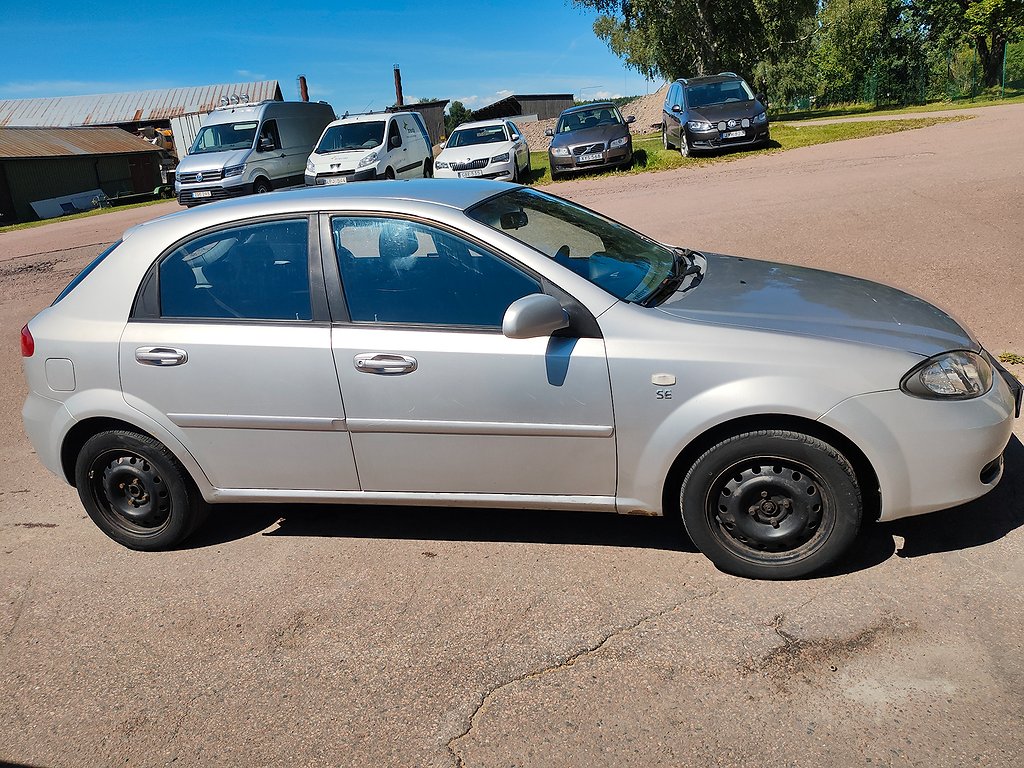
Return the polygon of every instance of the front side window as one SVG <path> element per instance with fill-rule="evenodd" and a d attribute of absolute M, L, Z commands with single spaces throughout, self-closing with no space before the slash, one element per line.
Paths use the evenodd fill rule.
<path fill-rule="evenodd" d="M 159 266 L 160 316 L 166 318 L 200 319 L 310 320 L 312 316 L 308 272 L 308 221 L 304 219 L 259 223 L 228 229 L 201 236 L 177 248 L 163 259 Z"/>
<path fill-rule="evenodd" d="M 520 188 L 495 196 L 468 210 L 467 215 L 531 247 L 622 300 L 633 302 L 644 302 L 672 272 L 675 262 L 673 251 L 631 229 L 570 202 L 529 189 Z"/>
<path fill-rule="evenodd" d="M 498 257 L 453 234 L 419 223 L 389 218 L 340 216 L 332 218 L 332 233 L 350 319 L 357 323 L 389 323 L 494 328 L 500 328 L 505 311 L 513 301 L 541 290 L 538 282 Z"/>
<path fill-rule="evenodd" d="M 399 147 L 402 145 L 402 137 L 397 122 L 393 120 L 389 123 L 388 140 L 388 149 Z"/>
<path fill-rule="evenodd" d="M 204 126 L 200 130 L 192 147 L 188 154 L 198 154 L 230 150 L 249 149 L 253 147 L 258 123 L 254 121 L 245 122 L 228 123 Z"/>
<path fill-rule="evenodd" d="M 261 143 L 266 143 L 270 145 L 272 149 L 280 149 L 282 145 L 279 136 L 277 125 L 275 120 L 269 120 L 264 123 L 260 133 L 260 139 Z"/>

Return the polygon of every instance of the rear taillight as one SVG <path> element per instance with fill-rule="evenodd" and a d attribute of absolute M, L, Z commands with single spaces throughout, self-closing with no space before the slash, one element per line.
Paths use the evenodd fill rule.
<path fill-rule="evenodd" d="M 32 357 L 34 353 L 35 347 L 34 339 L 27 325 L 25 325 L 21 331 L 21 353 L 23 357 Z"/>

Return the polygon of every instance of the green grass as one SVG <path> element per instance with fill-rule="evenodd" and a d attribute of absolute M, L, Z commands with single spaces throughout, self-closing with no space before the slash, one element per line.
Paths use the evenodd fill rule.
<path fill-rule="evenodd" d="M 0 234 L 11 231 L 32 228 L 54 223 L 100 215 L 117 211 L 148 206 L 169 201 L 165 199 L 155 200 L 106 208 L 100 208 L 82 213 L 73 214 L 50 219 L 39 220 L 19 223 L 0 227 Z"/>
<path fill-rule="evenodd" d="M 1018 103 L 1024 103 L 1024 92 L 1020 89 L 1007 89 L 1008 95 L 1004 98 L 986 94 L 973 99 L 964 99 L 953 101 L 939 101 L 893 109 L 879 108 L 869 103 L 862 103 L 832 106 L 823 108 L 786 113 L 770 113 L 771 120 L 776 123 L 831 118 L 835 117 L 908 115 L 925 112 L 968 109 Z"/>
<path fill-rule="evenodd" d="M 752 155 L 775 152 L 811 145 L 888 134 L 932 126 L 938 124 L 971 119 L 971 116 L 950 116 L 818 125 L 802 125 L 775 124 L 771 126 L 772 141 L 769 148 L 724 152 L 684 159 L 676 149 L 666 150 L 662 147 L 660 135 L 654 135 L 648 138 L 634 139 L 634 165 L 627 170 L 595 172 L 602 175 L 625 175 L 687 167 L 695 167 L 731 161 Z M 531 153 L 532 172 L 531 184 L 551 184 L 547 151 Z M 568 178 L 579 178 L 596 174 L 579 174 Z"/>
<path fill-rule="evenodd" d="M 1012 352 L 1004 352 L 998 355 L 998 359 L 1000 362 L 1014 365 L 1024 365 L 1024 355 L 1017 354 Z"/>

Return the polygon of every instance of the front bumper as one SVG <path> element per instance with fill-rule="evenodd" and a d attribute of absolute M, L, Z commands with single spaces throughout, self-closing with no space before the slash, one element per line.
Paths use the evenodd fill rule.
<path fill-rule="evenodd" d="M 344 170 L 336 172 L 323 172 L 315 174 L 304 173 L 304 179 L 306 186 L 328 186 L 345 183 L 350 183 L 359 181 L 374 180 L 380 178 L 377 174 L 374 165 L 370 167 L 356 170 Z"/>
<path fill-rule="evenodd" d="M 770 139 L 770 133 L 769 125 L 755 126 L 745 129 L 734 129 L 743 131 L 743 137 L 723 138 L 723 132 L 716 128 L 706 132 L 695 132 L 688 127 L 684 127 L 691 149 L 706 150 L 715 150 L 757 145 L 767 143 Z"/>
<path fill-rule="evenodd" d="M 490 163 L 482 169 L 476 169 L 468 171 L 460 171 L 449 168 L 438 168 L 434 164 L 434 178 L 465 178 L 496 179 L 512 179 L 514 174 L 515 161 L 511 160 L 504 163 Z"/>
<path fill-rule="evenodd" d="M 232 179 L 226 179 L 215 185 L 207 184 L 176 184 L 176 195 L 180 205 L 190 206 L 252 194 L 253 184 L 248 182 L 230 183 Z"/>
<path fill-rule="evenodd" d="M 1002 455 L 1011 437 L 1015 411 L 1014 394 L 1002 376 L 996 376 L 989 392 L 982 397 L 961 401 L 944 401 L 915 398 L 895 389 L 848 398 L 821 417 L 820 421 L 850 438 L 865 454 L 878 476 L 881 498 L 881 521 L 922 514 L 963 504 L 982 496 L 997 485 L 1002 475 Z"/>
<path fill-rule="evenodd" d="M 571 154 L 567 157 L 553 155 L 549 148 L 548 157 L 551 169 L 555 173 L 565 173 L 579 171 L 599 170 L 613 166 L 624 164 L 632 160 L 632 145 L 630 141 L 622 147 L 603 150 L 601 159 L 579 163 L 576 156 Z"/>

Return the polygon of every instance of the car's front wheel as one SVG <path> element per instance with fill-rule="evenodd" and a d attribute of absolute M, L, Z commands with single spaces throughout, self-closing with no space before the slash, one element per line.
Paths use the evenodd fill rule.
<path fill-rule="evenodd" d="M 769 579 L 801 578 L 835 563 L 851 546 L 859 531 L 863 508 L 859 485 L 852 465 L 842 453 L 820 439 L 791 431 L 769 430 L 740 434 L 716 444 L 695 461 L 682 481 L 680 496 L 682 519 L 692 542 L 722 570 L 746 577 Z"/>
<path fill-rule="evenodd" d="M 668 150 L 674 147 L 670 141 L 669 142 L 667 127 L 663 122 L 661 134 L 663 149 Z"/>
<path fill-rule="evenodd" d="M 685 130 L 681 130 L 680 137 L 679 149 L 681 156 L 686 158 L 693 157 L 693 151 L 691 147 Z"/>
<path fill-rule="evenodd" d="M 135 432 L 117 430 L 99 433 L 85 442 L 76 460 L 75 471 L 76 486 L 85 509 L 99 528 L 111 538 L 129 548 L 150 551 L 171 548 L 183 542 L 205 519 L 209 508 L 186 471 L 170 451 L 154 438 Z"/>

